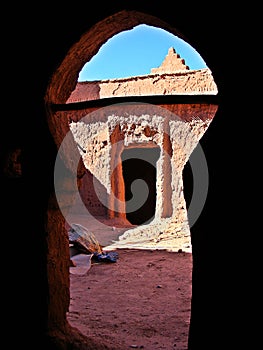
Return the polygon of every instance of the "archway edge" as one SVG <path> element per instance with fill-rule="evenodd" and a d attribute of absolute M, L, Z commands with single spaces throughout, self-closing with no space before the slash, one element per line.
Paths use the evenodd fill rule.
<path fill-rule="evenodd" d="M 58 68 L 54 73 L 51 79 L 45 95 L 45 101 L 47 106 L 54 104 L 65 104 L 71 93 L 75 89 L 78 79 L 79 73 L 85 64 L 90 61 L 93 56 L 97 54 L 102 45 L 115 35 L 126 30 L 129 30 L 138 25 L 143 24 L 154 26 L 165 30 L 189 43 L 189 40 L 182 35 L 177 29 L 157 17 L 141 12 L 133 10 L 122 10 L 98 22 L 90 28 L 81 36 L 80 40 L 73 45 L 69 50 L 66 56 Z"/>

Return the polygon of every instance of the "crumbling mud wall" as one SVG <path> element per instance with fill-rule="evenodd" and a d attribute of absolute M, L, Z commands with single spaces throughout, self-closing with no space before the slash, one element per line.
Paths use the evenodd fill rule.
<path fill-rule="evenodd" d="M 140 158 L 140 149 L 158 147 L 160 151 L 160 156 L 156 163 L 156 202 L 154 218 L 150 223 L 127 230 L 112 247 L 126 247 L 161 248 L 175 250 L 182 249 L 186 251 L 191 251 L 190 234 L 184 192 L 182 173 L 184 167 L 195 147 L 209 126 L 216 112 L 216 106 L 187 104 L 163 106 L 155 106 L 150 104 L 124 103 L 106 107 L 90 112 L 86 111 L 86 115 L 82 110 L 80 120 L 76 120 L 77 111 L 65 113 L 75 114 L 75 121 L 70 121 L 70 129 L 86 169 L 90 175 L 87 179 L 90 183 L 79 187 L 87 210 L 95 216 L 101 214 L 101 205 L 105 210 L 105 216 L 109 218 L 126 219 L 125 187 L 123 176 L 121 155 L 124 150 L 132 148 L 137 149 L 136 157 Z M 91 187 L 96 196 L 92 197 L 92 206 L 97 208 L 97 212 L 93 210 L 86 199 L 90 197 Z M 134 195 L 134 210 L 143 203 Z M 182 246 L 185 236 L 189 237 L 188 243 Z M 77 205 L 76 212 L 80 209 Z M 82 182 L 85 184 L 85 177 Z M 143 186 L 139 190 L 143 191 Z"/>
<path fill-rule="evenodd" d="M 107 80 L 78 82 L 76 87 L 68 99 L 67 103 L 72 103 L 111 97 L 134 96 L 189 94 L 217 94 L 217 87 L 214 81 L 213 77 L 209 68 L 205 68 L 196 70 L 191 70 L 185 64 L 184 60 L 175 51 L 173 47 L 171 47 L 159 68 L 152 68 L 148 75 Z"/>
<path fill-rule="evenodd" d="M 159 248 L 191 251 L 190 236 L 190 231 L 184 194 L 184 187 L 182 175 L 183 169 L 191 154 L 206 131 L 216 112 L 216 107 L 211 105 L 177 104 L 162 107 L 148 104 L 125 103 L 104 107 L 98 110 L 75 110 L 58 117 L 62 120 L 68 120 L 70 129 L 87 172 L 79 187 L 82 201 L 88 212 L 95 216 L 104 215 L 108 218 L 117 218 L 125 222 L 127 209 L 130 204 L 125 202 L 125 187 L 121 157 L 124 150 L 131 148 L 137 149 L 137 158 L 141 158 L 140 149 L 158 147 L 161 155 L 156 163 L 156 193 L 155 214 L 151 221 L 137 227 L 128 229 L 112 247 L 128 247 Z M 73 103 L 119 96 L 160 95 L 176 95 L 217 94 L 217 88 L 209 69 L 191 70 L 185 64 L 184 60 L 175 52 L 174 48 L 170 48 L 160 67 L 152 69 L 149 75 L 93 82 L 79 82 L 66 103 Z M 141 183 L 134 196 L 132 205 L 135 211 L 143 202 L 138 193 L 145 191 L 145 202 L 147 197 L 145 185 Z M 76 205 L 76 212 L 80 210 Z"/>

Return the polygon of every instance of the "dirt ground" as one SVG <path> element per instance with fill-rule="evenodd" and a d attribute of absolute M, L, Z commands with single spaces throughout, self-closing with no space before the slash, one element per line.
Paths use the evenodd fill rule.
<path fill-rule="evenodd" d="M 188 338 L 190 320 L 192 275 L 192 254 L 187 252 L 170 252 L 166 250 L 117 249 L 118 257 L 117 262 L 95 262 L 89 257 L 80 255 L 75 257 L 76 267 L 70 267 L 70 305 L 67 317 L 70 324 L 78 329 L 85 335 L 98 339 L 106 344 L 111 349 L 136 349 L 155 350 L 159 349 L 172 350 L 186 350 Z"/>

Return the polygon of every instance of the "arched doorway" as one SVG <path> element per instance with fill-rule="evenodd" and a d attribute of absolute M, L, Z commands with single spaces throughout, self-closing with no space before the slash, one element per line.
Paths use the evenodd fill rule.
<path fill-rule="evenodd" d="M 100 22 L 83 35 L 79 42 L 74 45 L 59 68 L 55 73 L 47 90 L 46 101 L 50 128 L 58 148 L 69 129 L 68 124 L 68 119 L 59 118 L 56 112 L 65 108 L 66 102 L 76 84 L 78 74 L 85 62 L 93 57 L 103 43 L 114 34 L 132 27 L 140 23 L 146 23 L 164 28 L 177 35 L 177 31 L 166 23 L 149 15 L 134 11 L 123 11 Z M 48 222 L 48 231 L 49 235 L 47 239 L 48 247 L 48 273 L 50 281 L 57 281 L 64 286 L 69 285 L 68 278 L 69 274 L 67 261 L 68 255 L 66 252 L 68 248 L 68 243 L 65 237 L 61 237 L 62 228 L 61 221 L 54 224 L 53 216 L 51 215 L 53 208 L 50 204 Z M 66 292 L 62 299 L 60 298 L 61 290 L 56 283 L 50 283 L 49 288 L 50 301 L 49 312 L 49 324 L 54 325 L 59 318 L 61 328 L 66 322 L 66 313 L 68 309 L 69 301 L 69 296 Z M 54 269 L 54 262 L 60 260 L 62 255 L 63 261 L 61 264 L 62 269 Z M 59 244 L 53 250 L 56 237 Z M 70 164 L 65 164 L 65 168 L 70 171 Z M 80 177 L 83 164 L 80 164 L 79 171 Z M 59 256 L 57 253 L 57 249 L 64 253 Z M 68 327 L 66 333 L 71 329 Z M 115 23 L 119 23 L 118 27 Z"/>

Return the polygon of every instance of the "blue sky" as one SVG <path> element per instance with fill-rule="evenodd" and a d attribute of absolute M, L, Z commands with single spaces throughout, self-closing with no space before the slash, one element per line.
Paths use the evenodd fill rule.
<path fill-rule="evenodd" d="M 79 75 L 78 81 L 88 81 L 118 78 L 141 75 L 149 74 L 152 68 L 159 67 L 167 54 L 170 47 L 174 47 L 175 51 L 185 60 L 185 64 L 191 69 L 198 69 L 205 68 L 206 64 L 197 51 L 181 39 L 162 29 L 142 24 L 135 27 L 131 30 L 122 32 L 114 36 L 102 45 L 98 53 L 88 62 L 84 65 Z"/>

